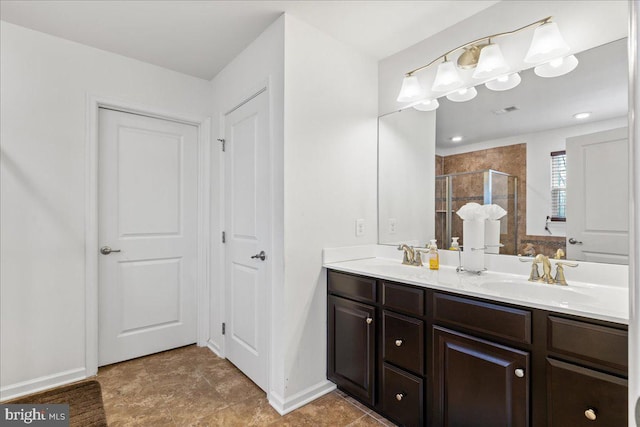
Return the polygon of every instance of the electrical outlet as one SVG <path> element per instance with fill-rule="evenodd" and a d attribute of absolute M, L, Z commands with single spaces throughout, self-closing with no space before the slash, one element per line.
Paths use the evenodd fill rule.
<path fill-rule="evenodd" d="M 388 233 L 390 234 L 394 234 L 396 233 L 397 219 L 395 218 L 389 218 L 388 221 Z"/>
<path fill-rule="evenodd" d="M 363 219 L 356 219 L 356 237 L 360 237 L 364 235 L 365 231 L 365 220 Z"/>

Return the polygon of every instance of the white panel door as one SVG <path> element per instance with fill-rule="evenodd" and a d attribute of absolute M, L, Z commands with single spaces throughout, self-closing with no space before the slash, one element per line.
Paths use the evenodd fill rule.
<path fill-rule="evenodd" d="M 99 119 L 99 241 L 101 246 L 99 260 L 99 365 L 113 363 L 193 343 L 196 339 L 197 187 L 197 128 L 189 125 L 100 108 Z"/>
<path fill-rule="evenodd" d="M 627 127 L 567 139 L 566 149 L 567 155 L 567 204 L 566 208 L 567 224 L 567 258 L 571 259 L 605 263 L 628 264 L 629 236 L 629 207 L 628 190 L 629 180 Z"/>
<path fill-rule="evenodd" d="M 265 91 L 225 116 L 225 225 L 226 237 L 225 266 L 226 324 L 225 347 L 226 357 L 262 389 L 267 390 L 268 373 L 267 344 L 266 336 L 268 320 L 265 305 L 269 296 L 266 271 L 269 260 L 270 236 L 269 202 L 270 198 L 269 166 L 268 95 Z"/>

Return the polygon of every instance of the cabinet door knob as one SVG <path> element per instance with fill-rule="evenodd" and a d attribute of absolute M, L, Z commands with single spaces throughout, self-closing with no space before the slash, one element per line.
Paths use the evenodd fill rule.
<path fill-rule="evenodd" d="M 399 394 L 395 394 L 397 395 L 395 396 L 398 401 L 401 401 L 404 397 L 405 396 L 404 393 L 397 393 Z"/>
<path fill-rule="evenodd" d="M 525 374 L 523 369 L 519 368 L 517 369 L 515 369 L 515 373 L 516 377 L 521 378 L 523 378 Z"/>
<path fill-rule="evenodd" d="M 403 344 L 403 340 L 399 339 L 395 340 L 395 344 L 398 348 L 399 347 Z"/>
<path fill-rule="evenodd" d="M 593 421 L 594 421 L 597 419 L 597 415 L 595 410 L 590 408 L 586 410 L 585 410 L 584 414 L 587 419 Z"/>
<path fill-rule="evenodd" d="M 369 317 L 367 319 L 366 317 L 366 322 L 367 324 L 371 324 L 373 321 L 373 319 Z"/>

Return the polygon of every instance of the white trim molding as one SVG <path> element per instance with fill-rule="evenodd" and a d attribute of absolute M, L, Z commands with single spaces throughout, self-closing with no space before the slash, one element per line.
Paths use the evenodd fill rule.
<path fill-rule="evenodd" d="M 210 228 L 209 224 L 210 202 L 210 169 L 211 119 L 207 117 L 199 117 L 160 109 L 123 100 L 88 94 L 86 103 L 85 182 L 85 320 L 86 324 L 85 337 L 85 376 L 96 375 L 98 370 L 98 283 L 99 279 L 98 260 L 98 193 L 98 108 L 105 108 L 188 124 L 198 127 L 198 206 L 197 295 L 197 345 L 206 347 L 209 333 L 209 276 Z"/>
<path fill-rule="evenodd" d="M 280 415 L 284 415 L 295 410 L 320 397 L 333 391 L 337 388 L 335 384 L 327 380 L 324 380 L 287 398 L 284 398 L 277 393 L 272 391 L 268 396 L 268 400 L 270 404 Z"/>
<path fill-rule="evenodd" d="M 26 381 L 6 386 L 0 389 L 0 401 L 4 401 L 63 385 L 85 379 L 89 376 L 84 368 L 65 371 L 51 375 L 40 377 Z"/>

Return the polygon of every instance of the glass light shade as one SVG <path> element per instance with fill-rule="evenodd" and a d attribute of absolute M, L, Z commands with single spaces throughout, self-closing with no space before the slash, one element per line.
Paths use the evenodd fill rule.
<path fill-rule="evenodd" d="M 493 91 L 503 91 L 508 90 L 514 88 L 520 84 L 521 80 L 519 73 L 511 73 L 513 74 L 503 75 L 498 77 L 485 83 L 485 86 L 489 89 Z"/>
<path fill-rule="evenodd" d="M 413 108 L 419 111 L 431 111 L 435 110 L 439 107 L 439 103 L 436 98 L 432 100 L 425 100 L 413 106 Z"/>
<path fill-rule="evenodd" d="M 549 22 L 539 26 L 535 29 L 532 41 L 528 51 L 524 59 L 525 62 L 533 64 L 541 63 L 566 54 L 570 49 L 562 36 L 556 23 L 554 22 Z"/>
<path fill-rule="evenodd" d="M 473 74 L 473 78 L 480 79 L 485 79 L 497 75 L 505 73 L 509 71 L 509 67 L 504 58 L 499 45 L 495 44 L 490 44 L 481 49 L 477 66 Z"/>
<path fill-rule="evenodd" d="M 422 86 L 416 76 L 412 75 L 408 76 L 405 76 L 403 80 L 400 92 L 397 98 L 397 102 L 412 102 L 420 100 L 426 96 L 426 90 Z"/>
<path fill-rule="evenodd" d="M 577 67 L 578 63 L 578 59 L 573 55 L 568 56 L 554 59 L 548 62 L 535 67 L 534 70 L 535 74 L 541 77 L 549 78 L 561 76 L 568 73 L 572 71 Z"/>
<path fill-rule="evenodd" d="M 471 100 L 477 96 L 477 91 L 474 86 L 469 88 L 465 88 L 459 89 L 447 95 L 447 99 L 454 102 L 463 102 Z"/>
<path fill-rule="evenodd" d="M 463 83 L 459 75 L 453 62 L 449 61 L 445 61 L 438 66 L 436 76 L 432 87 L 432 91 L 437 92 L 447 92 L 459 88 Z"/>

